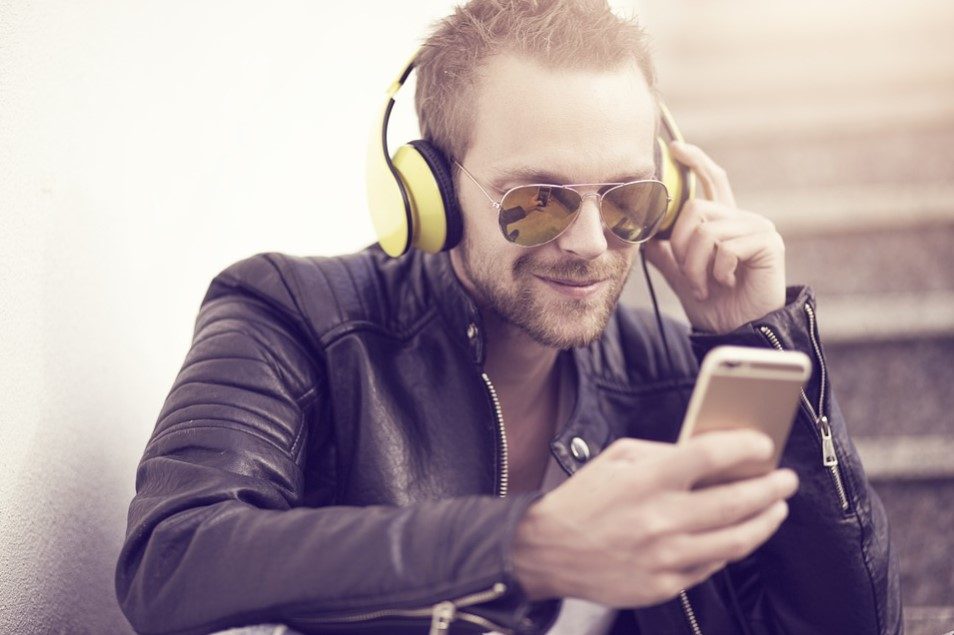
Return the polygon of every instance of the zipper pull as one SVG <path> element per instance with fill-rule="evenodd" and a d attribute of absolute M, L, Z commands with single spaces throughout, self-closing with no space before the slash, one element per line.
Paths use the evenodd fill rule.
<path fill-rule="evenodd" d="M 827 467 L 838 466 L 838 461 L 834 444 L 833 437 L 829 421 L 826 415 L 822 415 L 818 420 L 818 424 L 821 431 L 822 441 L 823 465 Z"/>
<path fill-rule="evenodd" d="M 456 613 L 456 605 L 450 601 L 444 601 L 434 606 L 431 625 L 429 635 L 436 635 L 449 632 L 450 625 L 454 618 Z"/>

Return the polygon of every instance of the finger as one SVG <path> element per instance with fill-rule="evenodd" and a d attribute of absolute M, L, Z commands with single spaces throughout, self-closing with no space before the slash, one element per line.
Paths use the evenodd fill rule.
<path fill-rule="evenodd" d="M 744 234 L 751 229 L 747 220 L 743 217 L 720 214 L 704 222 L 697 223 L 690 236 L 681 237 L 682 242 L 677 244 L 674 248 L 683 250 L 684 254 L 681 263 L 681 271 L 689 282 L 697 300 L 702 301 L 708 297 L 715 264 L 725 241 Z M 723 259 L 722 266 L 731 265 L 730 273 L 734 273 L 738 261 L 733 259 L 734 254 L 730 252 Z"/>
<path fill-rule="evenodd" d="M 653 587 L 652 597 L 658 602 L 668 600 L 676 596 L 685 589 L 691 588 L 704 581 L 726 566 L 727 562 L 714 562 L 677 571 L 667 571 L 655 573 L 648 583 L 641 581 L 644 593 L 648 584 Z"/>
<path fill-rule="evenodd" d="M 765 266 L 776 265 L 784 253 L 784 244 L 771 221 L 759 215 L 736 210 L 730 215 L 723 206 L 710 204 L 703 213 L 707 216 L 705 221 L 692 220 L 693 225 L 684 226 L 681 234 L 672 236 L 673 251 L 698 300 L 703 300 L 708 296 L 710 280 L 715 280 L 728 287 L 734 286 L 737 278 L 736 273 L 741 263 L 758 267 L 763 256 Z"/>
<path fill-rule="evenodd" d="M 685 257 L 682 263 L 682 271 L 692 285 L 697 300 L 703 301 L 708 297 L 710 283 L 713 279 L 726 286 L 731 287 L 735 284 L 735 274 L 739 264 L 764 238 L 750 240 L 747 232 L 751 230 L 751 225 L 747 218 L 738 216 L 731 219 L 709 221 L 698 226 L 693 234 L 688 240 Z"/>
<path fill-rule="evenodd" d="M 765 461 L 772 456 L 774 444 L 770 438 L 763 433 L 752 430 L 733 430 L 729 431 L 715 431 L 693 437 L 678 445 L 672 446 L 674 450 L 660 469 L 661 477 L 676 483 L 687 490 L 700 481 L 746 463 Z"/>
<path fill-rule="evenodd" d="M 668 240 L 651 240 L 641 247 L 645 252 L 647 259 L 655 268 L 661 272 L 671 286 L 677 278 L 681 276 L 680 268 L 673 251 L 672 243 Z"/>
<path fill-rule="evenodd" d="M 663 560 L 658 565 L 664 568 L 674 567 L 690 570 L 719 563 L 737 561 L 749 555 L 775 533 L 788 515 L 788 504 L 784 501 L 778 501 L 759 513 L 737 524 L 708 532 L 674 538 L 665 551 L 671 554 L 671 559 L 667 561 Z"/>
<path fill-rule="evenodd" d="M 599 456 L 607 458 L 605 459 L 631 462 L 638 461 L 648 457 L 658 457 L 660 453 L 671 452 L 674 446 L 670 443 L 625 437 L 617 440 L 610 444 Z"/>
<path fill-rule="evenodd" d="M 720 202 L 735 207 L 735 200 L 726 171 L 697 146 L 683 142 L 671 142 L 670 148 L 674 158 L 691 169 L 696 175 L 705 197 L 710 200 Z"/>
<path fill-rule="evenodd" d="M 709 531 L 736 524 L 793 495 L 798 489 L 798 478 L 793 471 L 786 469 L 779 469 L 761 476 L 694 490 L 686 494 L 684 502 L 673 503 L 674 508 L 670 513 L 674 514 L 674 521 L 689 532 L 698 532 Z"/>
<path fill-rule="evenodd" d="M 681 271 L 689 282 L 695 297 L 699 302 L 708 298 L 710 270 L 718 249 L 720 232 L 716 223 L 704 221 L 697 224 L 682 246 L 684 253 L 681 263 Z"/>
<path fill-rule="evenodd" d="M 693 234 L 706 223 L 730 217 L 739 212 L 721 204 L 702 199 L 692 199 L 685 204 L 679 218 L 674 227 L 669 241 L 673 247 L 673 252 L 679 262 L 683 262 L 688 251 Z"/>
<path fill-rule="evenodd" d="M 777 233 L 773 231 L 741 236 L 728 240 L 719 241 L 713 262 L 712 271 L 713 278 L 726 286 L 731 287 L 735 285 L 737 277 L 736 273 L 742 262 L 749 268 L 755 268 L 772 265 L 779 259 L 784 258 L 784 245 Z"/>

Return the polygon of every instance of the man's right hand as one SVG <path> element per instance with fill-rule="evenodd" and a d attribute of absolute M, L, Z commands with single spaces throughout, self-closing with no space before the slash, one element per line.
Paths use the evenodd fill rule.
<path fill-rule="evenodd" d="M 637 607 L 660 603 L 709 577 L 728 563 L 749 555 L 776 531 L 789 511 L 785 500 L 797 490 L 798 479 L 792 470 L 780 469 L 759 477 L 693 490 L 695 484 L 714 474 L 743 463 L 766 459 L 771 453 L 771 441 L 763 434 L 747 431 L 706 433 L 679 445 L 630 439 L 619 440 L 530 508 L 519 525 L 513 548 L 513 559 L 518 579 L 531 599 L 578 597 L 613 607 Z"/>

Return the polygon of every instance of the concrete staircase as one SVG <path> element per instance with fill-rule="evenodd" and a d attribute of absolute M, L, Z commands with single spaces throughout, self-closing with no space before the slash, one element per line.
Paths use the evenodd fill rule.
<path fill-rule="evenodd" d="M 817 293 L 819 321 L 835 389 L 871 479 L 887 509 L 901 563 L 907 635 L 936 635 L 954 630 L 954 37 L 954 4 L 939 0 L 918 0 L 892 4 L 858 0 L 755 3 L 739 0 L 702 4 L 688 0 L 661 0 L 636 3 L 657 43 L 663 94 L 688 139 L 704 147 L 729 173 L 740 206 L 767 214 L 786 238 L 789 281 L 812 284 Z M 646 303 L 639 275 L 635 274 L 624 301 Z M 678 312 L 674 297 L 663 292 L 662 304 Z"/>

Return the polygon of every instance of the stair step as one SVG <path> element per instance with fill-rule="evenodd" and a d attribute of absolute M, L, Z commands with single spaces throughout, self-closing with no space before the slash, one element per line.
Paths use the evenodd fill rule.
<path fill-rule="evenodd" d="M 826 344 L 863 344 L 867 342 L 954 337 L 954 290 L 919 294 L 909 293 L 892 293 L 861 295 L 837 295 L 826 297 L 819 301 L 820 326 Z"/>
<path fill-rule="evenodd" d="M 818 295 L 820 306 L 842 295 L 850 301 L 857 297 L 885 294 L 888 299 L 931 294 L 944 294 L 954 291 L 954 218 L 950 221 L 913 223 L 909 226 L 871 227 L 860 224 L 852 231 L 821 230 L 813 235 L 796 233 L 786 237 L 787 279 L 792 282 L 811 285 Z"/>
<path fill-rule="evenodd" d="M 749 191 L 741 202 L 744 208 L 760 212 L 772 220 L 786 239 L 816 236 L 820 234 L 901 230 L 914 230 L 923 225 L 954 224 L 954 182 L 908 183 L 901 184 L 891 183 L 817 185 L 813 187 L 801 187 L 778 191 Z M 950 137 L 954 143 L 954 132 Z"/>
<path fill-rule="evenodd" d="M 724 143 L 738 144 L 751 142 L 760 146 L 767 140 L 833 139 L 857 135 L 866 135 L 894 129 L 948 128 L 954 117 L 954 77 L 954 72 L 945 79 L 943 87 L 920 87 L 890 92 L 884 89 L 842 96 L 829 96 L 825 101 L 800 99 L 796 96 L 782 95 L 770 100 L 759 88 L 760 99 L 756 103 L 737 96 L 723 107 L 716 107 L 710 102 L 705 110 L 693 108 L 689 95 L 682 97 L 667 96 L 666 100 L 687 139 L 708 147 Z"/>
<path fill-rule="evenodd" d="M 905 606 L 904 611 L 905 635 L 954 635 L 954 606 Z"/>
<path fill-rule="evenodd" d="M 876 437 L 854 436 L 853 440 L 863 462 L 870 481 L 874 483 L 885 481 L 906 481 L 954 479 L 954 435 L 928 435 L 918 436 L 906 435 Z M 948 487 L 954 487 L 953 481 Z"/>
<path fill-rule="evenodd" d="M 825 318 L 820 317 L 825 354 L 833 388 L 853 437 L 891 437 L 901 434 L 917 436 L 952 434 L 951 422 L 954 411 L 954 368 L 954 336 L 917 339 L 843 342 L 826 341 Z"/>

